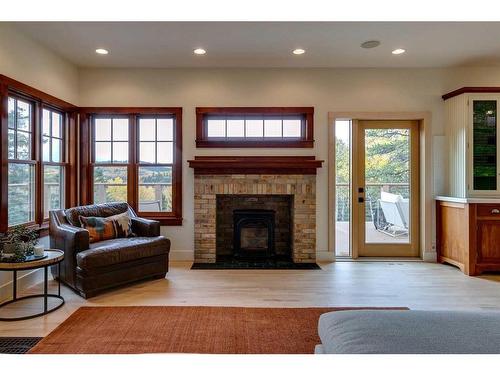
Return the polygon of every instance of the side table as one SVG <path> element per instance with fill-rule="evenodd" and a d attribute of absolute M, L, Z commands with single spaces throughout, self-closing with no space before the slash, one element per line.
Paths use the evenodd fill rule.
<path fill-rule="evenodd" d="M 43 298 L 43 311 L 34 314 L 11 317 L 4 317 L 0 316 L 0 321 L 15 321 L 29 319 L 45 315 L 61 307 L 65 302 L 64 298 L 61 296 L 60 265 L 64 258 L 64 251 L 54 249 L 45 250 L 46 257 L 38 260 L 14 263 L 0 262 L 0 271 L 11 271 L 13 275 L 13 288 L 12 299 L 0 304 L 0 312 L 3 307 L 14 304 L 17 302 L 28 299 Z M 32 270 L 44 268 L 44 292 L 41 294 L 35 294 L 18 297 L 17 284 L 17 275 L 18 271 Z M 48 293 L 48 268 L 57 264 L 58 272 L 58 293 L 54 294 Z M 59 300 L 55 306 L 49 309 L 48 306 L 48 302 L 49 298 L 53 298 Z"/>

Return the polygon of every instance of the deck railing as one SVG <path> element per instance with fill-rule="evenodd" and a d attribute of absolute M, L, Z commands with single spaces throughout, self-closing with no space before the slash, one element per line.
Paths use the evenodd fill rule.
<path fill-rule="evenodd" d="M 409 183 L 396 183 L 382 182 L 380 183 L 366 183 L 365 200 L 365 213 L 367 218 L 371 217 L 377 201 L 381 197 L 381 192 L 385 192 L 397 194 L 401 194 L 404 198 L 408 198 L 409 194 Z M 350 183 L 336 183 L 336 221 L 350 221 Z"/>

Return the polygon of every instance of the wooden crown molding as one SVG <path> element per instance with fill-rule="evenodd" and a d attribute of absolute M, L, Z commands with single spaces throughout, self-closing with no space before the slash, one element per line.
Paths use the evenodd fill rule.
<path fill-rule="evenodd" d="M 189 166 L 194 169 L 195 175 L 215 175 L 238 174 L 277 174 L 314 175 L 317 173 L 317 169 L 322 167 L 323 160 L 318 160 L 313 156 L 195 156 L 194 160 L 188 160 Z"/>
<path fill-rule="evenodd" d="M 500 93 L 500 87 L 463 87 L 456 90 L 455 90 L 443 95 L 441 99 L 446 100 L 465 93 Z"/>

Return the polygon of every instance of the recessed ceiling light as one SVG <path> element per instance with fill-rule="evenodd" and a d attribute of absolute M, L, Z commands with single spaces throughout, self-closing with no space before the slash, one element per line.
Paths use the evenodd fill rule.
<path fill-rule="evenodd" d="M 397 55 L 398 55 L 402 54 L 406 52 L 406 50 L 401 48 L 399 48 L 394 50 L 393 49 L 392 54 Z"/>
<path fill-rule="evenodd" d="M 304 49 L 298 48 L 293 50 L 293 54 L 298 55 L 304 54 L 306 51 Z"/>
<path fill-rule="evenodd" d="M 95 51 L 97 54 L 106 55 L 109 53 L 108 50 L 100 48 L 96 49 Z"/>
<path fill-rule="evenodd" d="M 377 47 L 381 44 L 380 41 L 376 40 L 369 40 L 371 41 L 366 41 L 361 44 L 361 46 L 362 48 L 369 49 Z"/>
<path fill-rule="evenodd" d="M 193 50 L 194 54 L 198 55 L 202 55 L 206 54 L 206 50 L 202 48 L 197 48 Z"/>

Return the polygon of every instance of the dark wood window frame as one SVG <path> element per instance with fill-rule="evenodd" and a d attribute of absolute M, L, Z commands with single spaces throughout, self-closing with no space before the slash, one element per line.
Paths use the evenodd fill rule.
<path fill-rule="evenodd" d="M 8 230 L 8 163 L 26 163 L 34 165 L 34 181 L 35 185 L 34 214 L 33 220 L 25 225 L 41 229 L 41 234 L 47 234 L 48 223 L 44 215 L 43 199 L 44 195 L 43 186 L 43 168 L 47 163 L 42 160 L 42 116 L 44 108 L 56 111 L 63 115 L 63 138 L 66 140 L 61 151 L 64 159 L 58 165 L 62 166 L 65 179 L 65 185 L 63 194 L 65 206 L 75 205 L 77 201 L 76 193 L 69 187 L 76 186 L 76 153 L 73 148 L 69 147 L 70 142 L 76 143 L 76 106 L 8 77 L 0 75 L 0 201 L 0 233 Z M 8 97 L 14 97 L 32 104 L 31 154 L 29 160 L 8 159 Z"/>
<path fill-rule="evenodd" d="M 81 144 L 81 177 L 82 181 L 81 188 L 81 200 L 88 205 L 93 203 L 93 169 L 95 164 L 102 166 L 127 166 L 127 199 L 129 203 L 139 216 L 160 221 L 160 225 L 182 225 L 182 107 L 159 107 L 155 108 L 145 107 L 95 107 L 93 108 L 80 108 Z M 138 177 L 139 167 L 144 164 L 139 163 L 139 136 L 138 121 L 140 117 L 156 117 L 160 118 L 166 116 L 174 118 L 174 133 L 173 148 L 174 158 L 172 166 L 172 212 L 139 212 L 139 182 Z M 92 121 L 97 116 L 104 116 L 127 117 L 129 121 L 129 158 L 128 163 L 94 163 L 94 141 Z"/>
<path fill-rule="evenodd" d="M 314 107 L 196 107 L 196 146 L 199 148 L 314 148 L 314 138 L 313 134 L 314 128 Z M 218 138 L 212 137 L 208 137 L 207 130 L 207 119 L 211 117 L 225 117 L 223 116 L 239 117 L 241 118 L 258 116 L 264 118 L 295 116 L 300 116 L 302 122 L 301 137 L 258 137 L 254 138 L 246 137 L 222 137 Z"/>
<path fill-rule="evenodd" d="M 44 201 L 45 195 L 45 184 L 44 177 L 45 167 L 59 167 L 61 171 L 62 188 L 61 193 L 64 206 L 68 207 L 66 200 L 66 176 L 68 173 L 68 164 L 66 155 L 67 153 L 67 142 L 68 124 L 66 113 L 56 108 L 46 105 L 42 105 L 42 113 L 40 133 L 41 143 L 41 154 L 40 161 L 41 159 L 42 189 L 42 202 Z M 53 113 L 58 113 L 61 117 L 61 123 L 60 136 L 58 137 L 53 135 L 52 132 Z M 49 135 L 45 136 L 43 132 L 43 111 L 45 110 L 49 111 L 50 115 Z M 53 161 L 53 146 L 56 141 L 61 141 L 60 156 L 58 161 Z M 49 160 L 44 160 L 43 155 L 43 141 L 44 137 L 49 139 Z M 48 220 L 48 216 L 45 218 L 45 208 L 42 204 L 42 213 L 44 220 Z"/>

